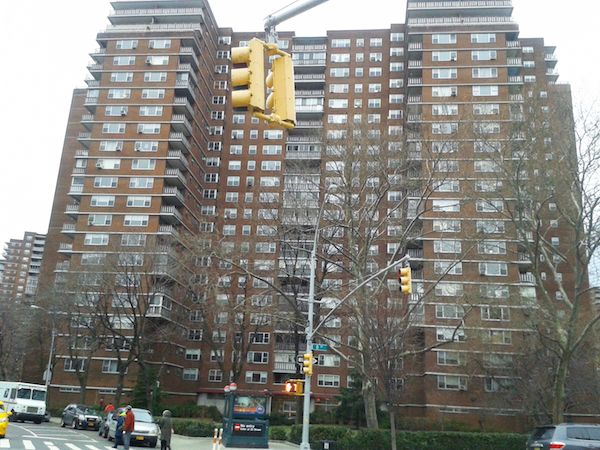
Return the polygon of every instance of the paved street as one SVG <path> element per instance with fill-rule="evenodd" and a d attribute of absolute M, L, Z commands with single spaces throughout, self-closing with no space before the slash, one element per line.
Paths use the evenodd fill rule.
<path fill-rule="evenodd" d="M 99 436 L 97 432 L 90 430 L 76 430 L 59 427 L 59 418 L 53 418 L 50 423 L 35 424 L 31 423 L 9 423 L 7 434 L 5 438 L 0 440 L 0 449 L 31 450 L 111 450 L 113 443 Z M 213 438 L 196 438 L 174 435 L 172 441 L 172 450 L 213 450 Z M 283 442 L 269 442 L 269 450 L 297 450 L 299 446 Z M 131 446 L 131 449 L 143 448 Z"/>

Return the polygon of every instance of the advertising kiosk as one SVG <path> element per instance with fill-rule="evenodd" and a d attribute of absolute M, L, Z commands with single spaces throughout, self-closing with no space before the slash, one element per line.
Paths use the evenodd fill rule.
<path fill-rule="evenodd" d="M 223 422 L 223 443 L 225 447 L 268 448 L 269 421 L 265 419 L 266 415 L 267 396 L 257 396 L 241 395 L 237 393 L 237 387 L 236 383 L 232 383 L 225 387 L 225 408 Z"/>

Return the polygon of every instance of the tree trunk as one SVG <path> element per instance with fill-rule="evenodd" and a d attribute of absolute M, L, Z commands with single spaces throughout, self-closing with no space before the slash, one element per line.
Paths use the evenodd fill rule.
<path fill-rule="evenodd" d="M 390 423 L 391 429 L 391 450 L 396 450 L 396 435 L 395 416 L 395 412 L 393 404 L 389 404 Z"/>
<path fill-rule="evenodd" d="M 376 399 L 374 387 L 371 381 L 367 379 L 367 380 L 363 382 L 363 395 L 365 406 L 365 411 L 367 426 L 367 428 L 372 429 L 378 429 L 378 421 L 377 414 Z"/>
<path fill-rule="evenodd" d="M 114 403 L 115 408 L 119 407 L 121 399 L 123 389 L 125 374 L 125 370 L 123 370 L 119 372 L 117 380 L 117 384 L 116 389 Z"/>
<path fill-rule="evenodd" d="M 561 424 L 564 420 L 565 387 L 568 369 L 568 361 L 571 360 L 563 355 L 558 366 L 554 386 L 554 391 L 552 409 L 552 420 L 554 424 Z"/>

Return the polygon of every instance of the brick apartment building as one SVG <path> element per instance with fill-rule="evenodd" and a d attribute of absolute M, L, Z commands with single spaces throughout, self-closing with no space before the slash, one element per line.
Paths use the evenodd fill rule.
<path fill-rule="evenodd" d="M 377 211 L 387 218 L 381 236 L 369 245 L 370 271 L 384 268 L 392 254 L 411 255 L 414 294 L 402 300 L 395 273 L 382 299 L 396 299 L 409 314 L 421 348 L 449 338 L 458 341 L 404 361 L 395 382 L 409 394 L 397 403 L 408 416 L 475 418 L 484 413 L 506 417 L 505 426 L 517 424 L 518 408 L 494 406 L 490 398 L 502 395 L 497 380 L 464 363 L 472 354 L 481 357 L 484 366 L 511 359 L 524 343 L 523 308 L 513 300 L 521 295 L 535 298 L 535 279 L 497 200 L 475 200 L 486 191 L 495 199 L 489 178 L 491 161 L 486 158 L 495 146 L 513 140 L 511 127 L 522 120 L 528 98 L 550 103 L 555 92 L 568 93 L 568 87 L 556 85 L 554 49 L 539 39 L 520 39 L 511 0 L 430 2 L 409 0 L 405 23 L 392 24 L 389 29 L 333 31 L 322 37 L 298 37 L 281 31 L 278 46 L 292 55 L 295 70 L 297 126 L 291 131 L 273 129 L 230 105 L 231 47 L 246 46 L 253 37 L 264 39 L 264 33 L 240 33 L 218 26 L 205 0 L 113 1 L 109 27 L 98 34 L 87 90 L 75 90 L 42 268 L 44 290 L 61 289 L 70 275 L 100 273 L 109 253 L 136 252 L 133 260 L 154 257 L 166 242 L 182 240 L 184 236 L 215 236 L 232 251 L 245 253 L 239 265 L 258 266 L 267 283 L 223 275 L 232 267 L 207 258 L 204 267 L 220 277 L 213 289 L 183 297 L 174 288 L 153 296 L 149 320 L 162 324 L 184 317 L 175 349 L 152 362 L 163 367 L 159 382 L 172 401 L 221 405 L 236 332 L 221 332 L 215 325 L 231 325 L 235 317 L 216 306 L 261 294 L 265 304 L 286 311 L 277 291 L 266 294 L 271 282 L 286 292 L 306 293 L 308 260 L 316 219 L 328 186 L 339 183 L 344 174 L 344 148 L 350 137 L 372 139 L 378 149 L 381 141 L 404 162 L 400 173 L 392 157 L 383 169 L 391 180 Z M 278 320 L 268 320 L 247 335 L 251 351 L 237 381 L 243 391 L 269 394 L 271 411 L 294 414 L 297 401 L 283 392 L 286 379 L 298 377 L 297 358 L 305 349 Z M 333 352 L 320 353 L 313 380 L 313 402 L 315 410 L 331 410 L 340 387 L 349 386 L 351 364 Z M 87 385 L 90 403 L 115 394 L 115 353 L 107 346 L 97 349 L 89 363 L 94 366 Z M 78 390 L 73 361 L 59 341 L 50 397 L 71 402 Z M 321 342 L 342 351 L 355 336 L 353 317 L 341 315 L 328 322 Z M 333 270 L 320 283 L 319 299 L 336 299 L 353 279 L 352 272 Z M 481 122 L 479 132 L 494 135 L 483 140 L 460 134 L 466 120 Z M 466 327 L 454 332 L 464 313 L 463 296 L 475 307 Z M 431 176 L 439 180 L 425 198 L 420 190 Z M 370 160 L 365 146 L 355 148 L 366 168 Z M 468 242 L 484 233 L 487 238 L 467 252 Z M 292 254 L 297 258 L 293 278 L 285 259 Z M 136 369 L 131 365 L 125 388 L 134 386 Z M 178 285 L 177 276 L 166 271 L 159 278 Z M 412 188 L 394 186 L 401 179 L 413 179 Z M 382 180 L 373 174 L 367 187 L 376 189 Z M 223 355 L 213 348 L 216 340 L 222 345 Z M 476 195 L 466 185 L 482 186 Z M 324 301 L 321 316 L 331 307 Z"/>
<path fill-rule="evenodd" d="M 32 296 L 36 293 L 45 243 L 46 236 L 42 234 L 31 232 L 25 232 L 23 239 L 12 239 L 5 244 L 2 263 L 3 269 L 0 275 L 0 301 L 4 302 L 11 301 L 22 301 Z"/>

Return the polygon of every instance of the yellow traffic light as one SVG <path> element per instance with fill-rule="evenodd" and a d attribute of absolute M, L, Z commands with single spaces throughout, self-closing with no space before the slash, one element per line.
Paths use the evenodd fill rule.
<path fill-rule="evenodd" d="M 278 116 L 283 125 L 289 128 L 293 128 L 296 121 L 295 102 L 294 79 L 294 72 L 292 59 L 290 55 L 284 52 L 279 52 L 280 57 L 273 59 L 272 68 L 266 80 L 267 87 L 272 90 L 267 99 L 267 107 L 272 109 L 274 115 Z"/>
<path fill-rule="evenodd" d="M 411 267 L 406 267 L 399 270 L 398 271 L 400 286 L 400 293 L 411 294 L 412 292 L 412 288 Z"/>
<path fill-rule="evenodd" d="M 262 41 L 254 38 L 249 43 L 248 47 L 240 47 L 232 49 L 231 57 L 233 64 L 246 64 L 247 68 L 237 68 L 233 69 L 231 74 L 233 86 L 247 86 L 247 89 L 241 90 L 236 90 L 232 92 L 232 101 L 233 107 L 247 107 L 249 111 L 257 111 L 264 112 L 265 104 L 265 92 L 264 45 Z"/>
<path fill-rule="evenodd" d="M 303 393 L 303 380 L 288 380 L 285 385 L 285 389 L 286 393 L 293 395 L 302 395 Z"/>
<path fill-rule="evenodd" d="M 303 371 L 306 375 L 307 376 L 312 377 L 313 373 L 313 353 L 311 350 L 310 352 L 303 355 Z"/>

